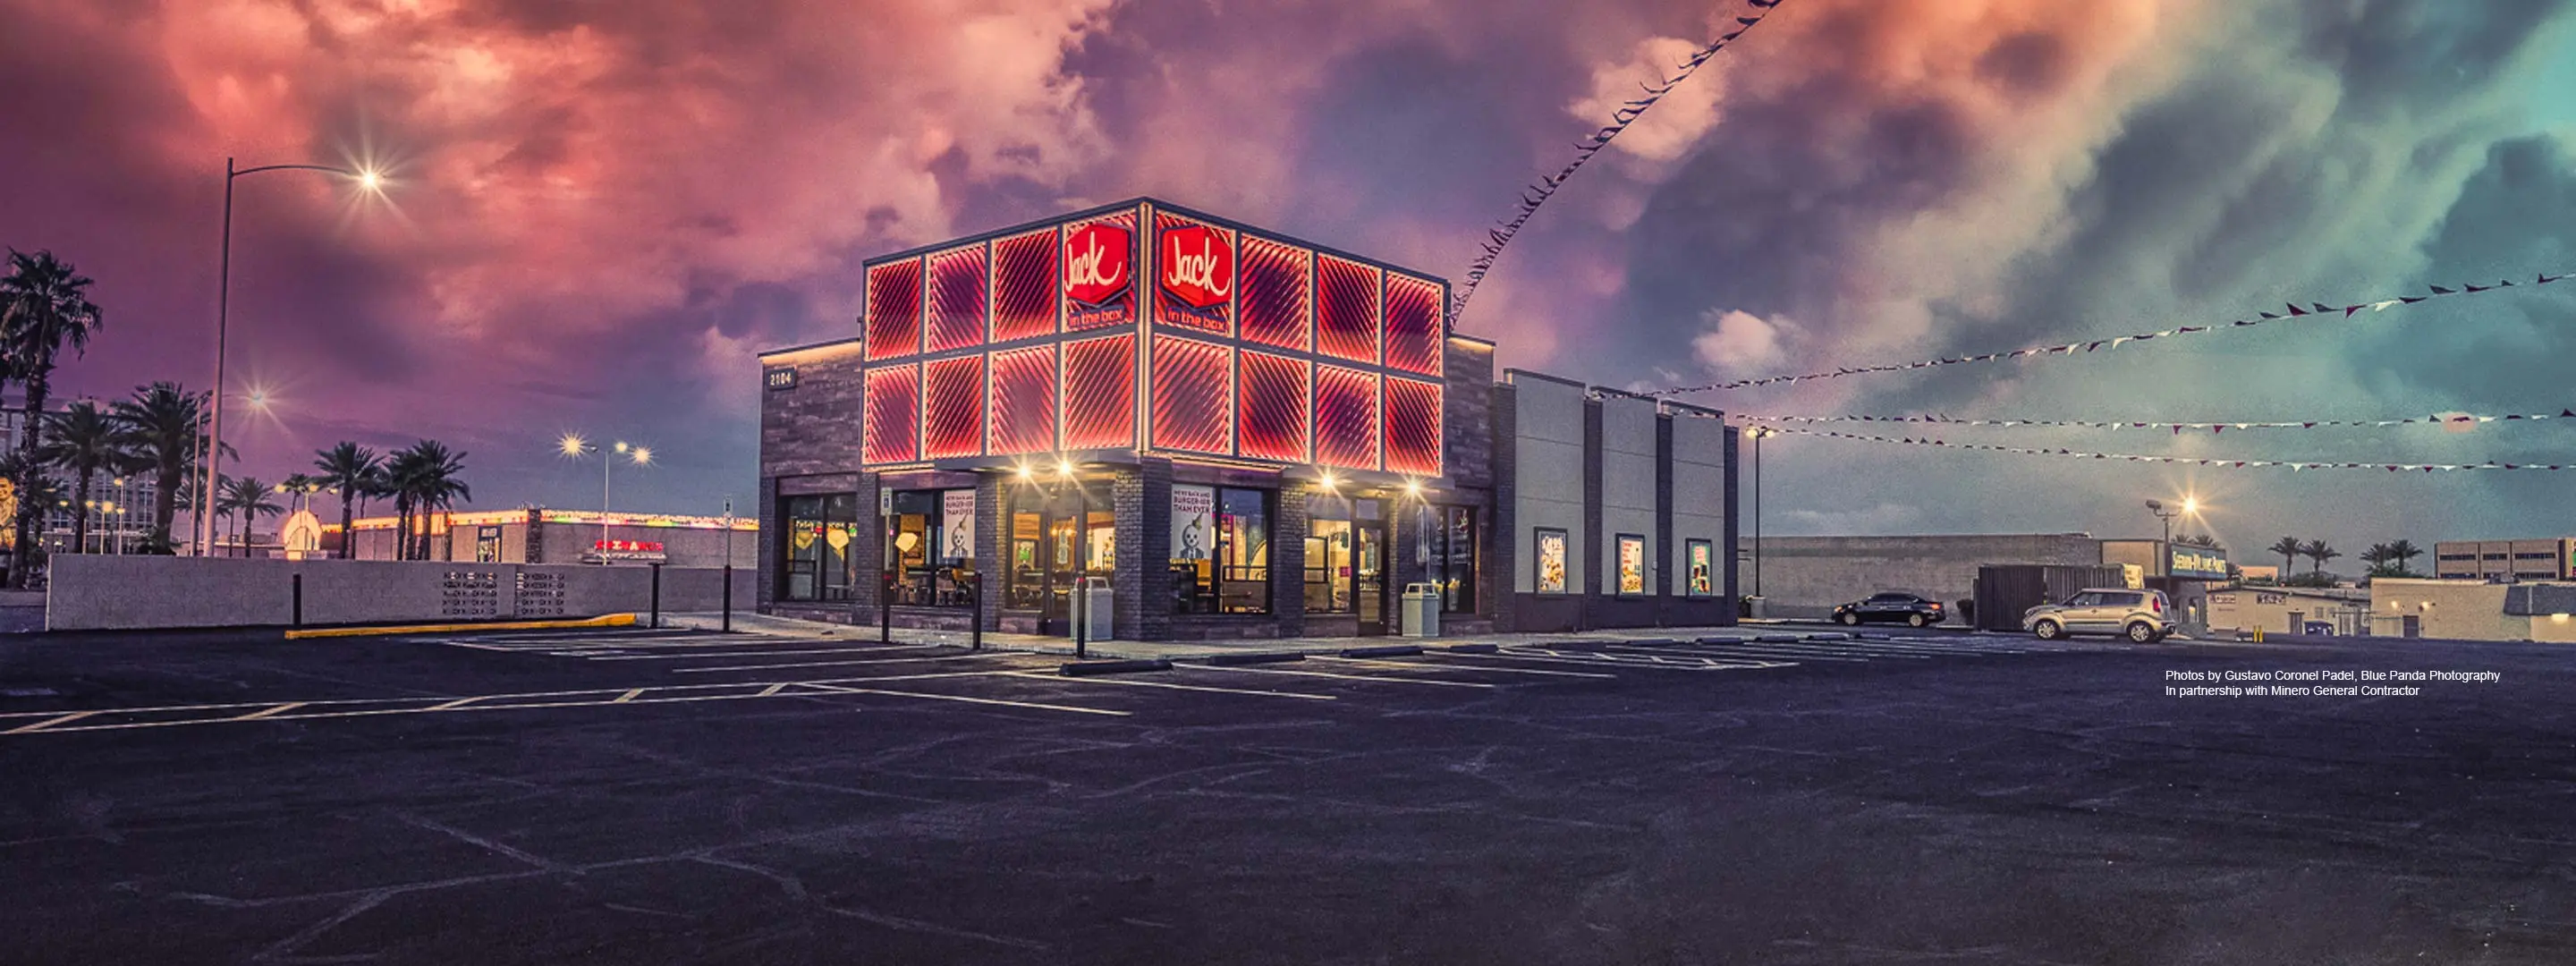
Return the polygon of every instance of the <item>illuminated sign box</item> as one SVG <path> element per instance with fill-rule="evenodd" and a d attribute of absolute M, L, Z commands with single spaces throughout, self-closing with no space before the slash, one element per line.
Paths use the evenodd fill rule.
<path fill-rule="evenodd" d="M 863 467 L 992 460 L 1074 451 L 1118 450 L 1437 477 L 1442 473 L 1446 281 L 1149 200 L 1140 200 L 871 260 L 865 265 L 859 436 Z"/>
<path fill-rule="evenodd" d="M 2174 547 L 2170 551 L 2170 574 L 2177 577 L 2194 578 L 2223 579 L 2227 577 L 2227 561 L 2220 553 L 2202 548 Z"/>

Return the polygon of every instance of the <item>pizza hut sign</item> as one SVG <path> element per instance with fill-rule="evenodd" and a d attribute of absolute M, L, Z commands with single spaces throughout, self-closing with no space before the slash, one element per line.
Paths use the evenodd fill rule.
<path fill-rule="evenodd" d="M 1221 305 L 1232 297 L 1235 270 L 1234 255 L 1224 233 L 1204 226 L 1188 226 L 1163 231 L 1160 258 L 1162 273 L 1160 284 L 1164 290 L 1192 308 L 1205 309 Z"/>
<path fill-rule="evenodd" d="M 1072 231 L 1066 238 L 1065 261 L 1065 294 L 1071 301 L 1094 306 L 1110 302 L 1126 291 L 1130 284 L 1132 255 L 1131 235 L 1127 230 L 1112 224 L 1095 223 Z"/>
<path fill-rule="evenodd" d="M 594 551 L 599 552 L 628 553 L 664 553 L 664 543 L 656 541 L 615 540 L 594 540 Z"/>

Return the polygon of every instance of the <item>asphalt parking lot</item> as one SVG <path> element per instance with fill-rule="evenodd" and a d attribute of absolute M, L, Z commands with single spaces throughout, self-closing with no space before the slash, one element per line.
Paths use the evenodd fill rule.
<path fill-rule="evenodd" d="M 2542 646 L 2350 641 L 2327 646 L 2155 645 L 1899 631 L 1886 640 L 1520 644 L 1485 653 L 1446 651 L 1064 677 L 1059 658 L 834 639 L 661 632 L 546 632 L 282 642 L 273 634 L 44 638 L 0 643 L 0 928 L 13 938 L 0 962 L 1149 962 L 1991 963 L 2570 962 L 2576 952 L 2576 742 L 2569 651 Z M 2168 687 L 2345 686 L 2279 674 L 2337 670 L 2495 673 L 2496 681 L 2429 679 L 2412 695 L 2180 696 Z"/>

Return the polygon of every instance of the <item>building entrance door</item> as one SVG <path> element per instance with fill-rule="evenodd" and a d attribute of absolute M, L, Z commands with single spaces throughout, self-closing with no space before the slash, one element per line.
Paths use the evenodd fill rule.
<path fill-rule="evenodd" d="M 1108 578 L 1115 567 L 1114 513 L 1104 497 L 1087 492 L 1078 482 L 1069 481 L 1046 487 L 1030 487 L 1011 496 L 1011 581 L 1006 607 L 1037 611 L 1039 635 L 1070 637 L 1072 596 L 1084 576 Z"/>
<path fill-rule="evenodd" d="M 1363 522 L 1354 528 L 1356 547 L 1353 563 L 1354 589 L 1354 606 L 1358 619 L 1358 633 L 1362 636 L 1381 636 L 1388 633 L 1384 575 L 1385 541 L 1383 524 L 1375 522 Z"/>

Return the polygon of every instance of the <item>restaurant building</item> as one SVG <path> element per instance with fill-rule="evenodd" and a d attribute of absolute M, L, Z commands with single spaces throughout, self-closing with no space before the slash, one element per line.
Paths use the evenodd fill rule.
<path fill-rule="evenodd" d="M 1734 437 L 1716 413 L 1516 371 L 1496 375 L 1493 343 L 1446 330 L 1444 279 L 1149 199 L 1138 199 L 869 260 L 855 336 L 762 353 L 760 610 L 831 621 L 1066 635 L 1076 587 L 1106 586 L 1113 636 L 1147 640 L 1377 635 L 1397 631 L 1399 596 L 1408 584 L 1430 584 L 1447 632 L 1732 622 L 1734 570 L 1717 548 L 1733 546 Z"/>

